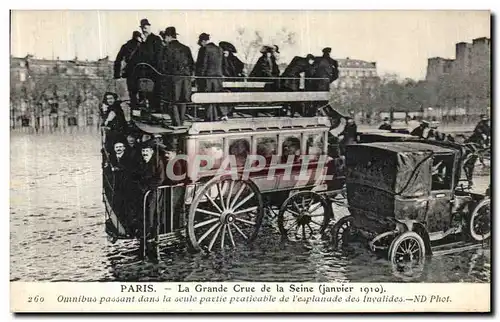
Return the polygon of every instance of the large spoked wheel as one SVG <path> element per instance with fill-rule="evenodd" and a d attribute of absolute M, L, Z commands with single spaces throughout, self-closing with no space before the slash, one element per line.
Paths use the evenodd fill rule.
<path fill-rule="evenodd" d="M 353 219 L 349 214 L 349 216 L 345 216 L 338 220 L 334 225 L 331 230 L 332 238 L 332 243 L 335 248 L 340 249 L 344 248 L 353 238 L 353 229 L 352 225 Z"/>
<path fill-rule="evenodd" d="M 290 196 L 283 204 L 280 209 L 278 216 L 278 225 L 280 232 L 284 238 L 293 241 L 316 239 L 324 232 L 330 220 L 330 208 L 326 200 L 320 195 L 311 191 L 301 191 Z"/>
<path fill-rule="evenodd" d="M 491 203 L 489 198 L 483 200 L 476 206 L 471 215 L 469 225 L 469 235 L 476 241 L 484 241 L 491 237 Z"/>
<path fill-rule="evenodd" d="M 254 183 L 246 180 L 227 178 L 221 179 L 217 177 L 209 181 L 195 197 L 189 211 L 188 226 L 188 234 L 193 250 L 200 251 L 204 250 L 209 252 L 215 249 L 235 248 L 239 245 L 249 243 L 255 239 L 262 222 L 264 211 L 262 196 Z"/>
<path fill-rule="evenodd" d="M 395 238 L 390 245 L 388 255 L 393 268 L 393 272 L 397 275 L 405 277 L 416 277 L 422 272 L 425 261 L 425 244 L 422 238 L 418 233 L 411 231 L 407 231 Z"/>

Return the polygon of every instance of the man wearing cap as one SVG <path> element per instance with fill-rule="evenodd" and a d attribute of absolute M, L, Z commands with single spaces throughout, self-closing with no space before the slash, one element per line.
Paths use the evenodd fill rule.
<path fill-rule="evenodd" d="M 177 40 L 177 33 L 175 27 L 167 27 L 164 32 L 167 45 L 164 49 L 160 64 L 160 68 L 164 74 L 169 75 L 165 80 L 163 93 L 168 96 L 166 99 L 174 104 L 170 113 L 172 120 L 172 125 L 177 126 L 183 126 L 186 108 L 186 103 L 190 102 L 191 98 L 191 78 L 194 74 L 194 60 L 190 48 Z"/>
<path fill-rule="evenodd" d="M 481 114 L 481 119 L 476 126 L 470 139 L 470 140 L 475 141 L 480 144 L 485 145 L 489 144 L 489 140 L 491 135 L 491 130 L 489 122 L 489 118 L 485 114 Z"/>
<path fill-rule="evenodd" d="M 127 78 L 127 87 L 130 99 L 131 106 L 137 106 L 137 94 L 138 90 L 137 88 L 136 79 L 132 77 L 133 71 L 136 65 L 139 61 L 139 52 L 138 54 L 142 40 L 140 31 L 134 31 L 131 39 L 126 42 L 120 49 L 116 57 L 114 64 L 114 79 Z"/>
<path fill-rule="evenodd" d="M 205 77 L 197 81 L 198 90 L 205 92 L 220 92 L 222 89 L 222 79 L 223 75 L 222 68 L 223 54 L 222 49 L 210 41 L 210 34 L 203 33 L 199 35 L 198 45 L 200 46 L 196 63 L 196 71 L 195 75 L 198 76 Z M 217 111 L 215 106 L 211 104 L 207 107 L 205 121 L 214 121 L 218 119 Z M 220 120 L 227 120 L 228 110 L 224 107 L 219 107 Z M 213 78 L 208 78 L 212 76 Z"/>
<path fill-rule="evenodd" d="M 324 91 L 330 91 L 330 84 L 338 78 L 338 62 L 330 57 L 331 50 L 332 49 L 328 47 L 323 49 L 323 56 L 316 59 L 315 66 L 314 78 L 322 78 L 309 83 L 313 86 L 307 90 Z"/>
<path fill-rule="evenodd" d="M 380 125 L 379 129 L 384 130 L 390 130 L 388 131 L 392 130 L 392 126 L 391 126 L 389 118 L 385 117 L 383 121 L 383 123 L 384 124 Z"/>

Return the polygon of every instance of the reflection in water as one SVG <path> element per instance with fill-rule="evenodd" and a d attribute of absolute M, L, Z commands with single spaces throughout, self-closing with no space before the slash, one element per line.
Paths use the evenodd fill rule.
<path fill-rule="evenodd" d="M 277 230 L 264 226 L 253 247 L 213 254 L 190 254 L 183 248 L 162 252 L 162 262 L 155 264 L 140 261 L 137 252 L 138 246 L 135 241 L 120 241 L 115 244 L 109 243 L 104 232 L 104 209 L 102 204 L 99 141 L 98 133 L 81 133 L 68 136 L 54 134 L 34 135 L 11 135 L 11 256 L 11 280 L 37 281 L 105 281 L 109 280 L 132 281 L 211 281 L 342 282 L 346 281 L 367 282 L 399 282 L 403 280 L 392 274 L 392 267 L 385 257 L 372 253 L 364 245 L 354 244 L 343 252 L 335 251 L 326 241 L 318 241 L 310 245 L 298 243 L 282 243 Z M 423 272 L 414 282 L 490 282 L 490 250 L 480 249 L 427 259 Z"/>

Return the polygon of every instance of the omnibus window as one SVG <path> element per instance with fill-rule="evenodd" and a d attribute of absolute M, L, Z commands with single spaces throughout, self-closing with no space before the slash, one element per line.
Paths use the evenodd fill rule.
<path fill-rule="evenodd" d="M 262 156 L 268 161 L 272 160 L 272 156 L 277 154 L 277 150 L 278 146 L 277 141 L 277 137 L 262 137 L 256 139 L 256 146 L 257 144 L 256 151 L 257 155 Z"/>
<path fill-rule="evenodd" d="M 324 135 L 322 134 L 310 134 L 307 139 L 306 150 L 306 154 L 312 158 L 313 159 L 318 159 L 321 154 L 322 156 L 324 149 Z"/>
<path fill-rule="evenodd" d="M 431 190 L 451 190 L 452 180 L 453 156 L 448 155 L 446 156 L 436 156 L 434 159 L 432 169 L 432 185 Z"/>
<path fill-rule="evenodd" d="M 204 140 L 198 142 L 198 149 L 197 154 L 201 156 L 205 156 L 209 157 L 212 161 L 213 166 L 210 168 L 213 169 L 219 168 L 222 162 L 224 157 L 223 148 L 223 139 L 213 139 L 211 140 Z M 207 165 L 207 161 L 202 159 L 199 166 L 206 167 Z"/>
<path fill-rule="evenodd" d="M 294 155 L 299 158 L 301 151 L 301 143 L 299 138 L 294 136 L 289 136 L 284 139 L 282 147 L 282 154 L 281 152 L 283 162 L 287 162 L 288 156 L 293 155 Z"/>
<path fill-rule="evenodd" d="M 250 143 L 249 139 L 234 139 L 236 140 L 231 140 L 229 144 L 229 155 L 234 155 L 235 157 L 237 166 L 240 167 L 244 166 L 245 163 L 248 155 L 249 155 L 251 151 L 250 148 Z"/>

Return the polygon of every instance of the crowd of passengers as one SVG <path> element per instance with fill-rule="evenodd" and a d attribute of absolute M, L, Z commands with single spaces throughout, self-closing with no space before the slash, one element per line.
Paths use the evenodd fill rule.
<path fill-rule="evenodd" d="M 182 126 L 185 120 L 186 104 L 190 102 L 194 78 L 197 92 L 223 92 L 223 80 L 237 80 L 244 77 L 252 81 L 268 82 L 267 91 L 300 91 L 300 74 L 305 76 L 305 91 L 329 91 L 331 82 L 338 78 L 338 62 L 330 57 L 331 47 L 324 48 L 322 56 L 316 57 L 310 53 L 305 57 L 294 57 L 285 70 L 281 72 L 278 64 L 280 52 L 278 45 L 266 45 L 261 48 L 261 56 L 249 74 L 245 71 L 245 64 L 235 56 L 237 49 L 229 42 L 221 41 L 218 45 L 210 41 L 211 36 L 204 32 L 199 35 L 198 41 L 199 49 L 195 61 L 189 47 L 179 42 L 176 28 L 172 26 L 167 28 L 158 35 L 151 32 L 151 25 L 147 19 L 141 19 L 140 24 L 140 31 L 134 31 L 131 39 L 122 46 L 115 60 L 114 71 L 114 79 L 126 78 L 131 105 L 136 106 L 146 100 L 152 110 L 165 112 L 171 116 L 173 126 Z M 229 112 L 225 106 L 209 105 L 205 114 L 205 120 L 209 121 L 228 120 Z M 154 81 L 154 89 L 146 93 L 139 92 L 138 77 L 145 77 Z M 142 63 L 151 66 L 155 71 L 150 68 L 135 70 L 137 65 Z M 157 73 L 163 74 L 160 78 Z"/>

